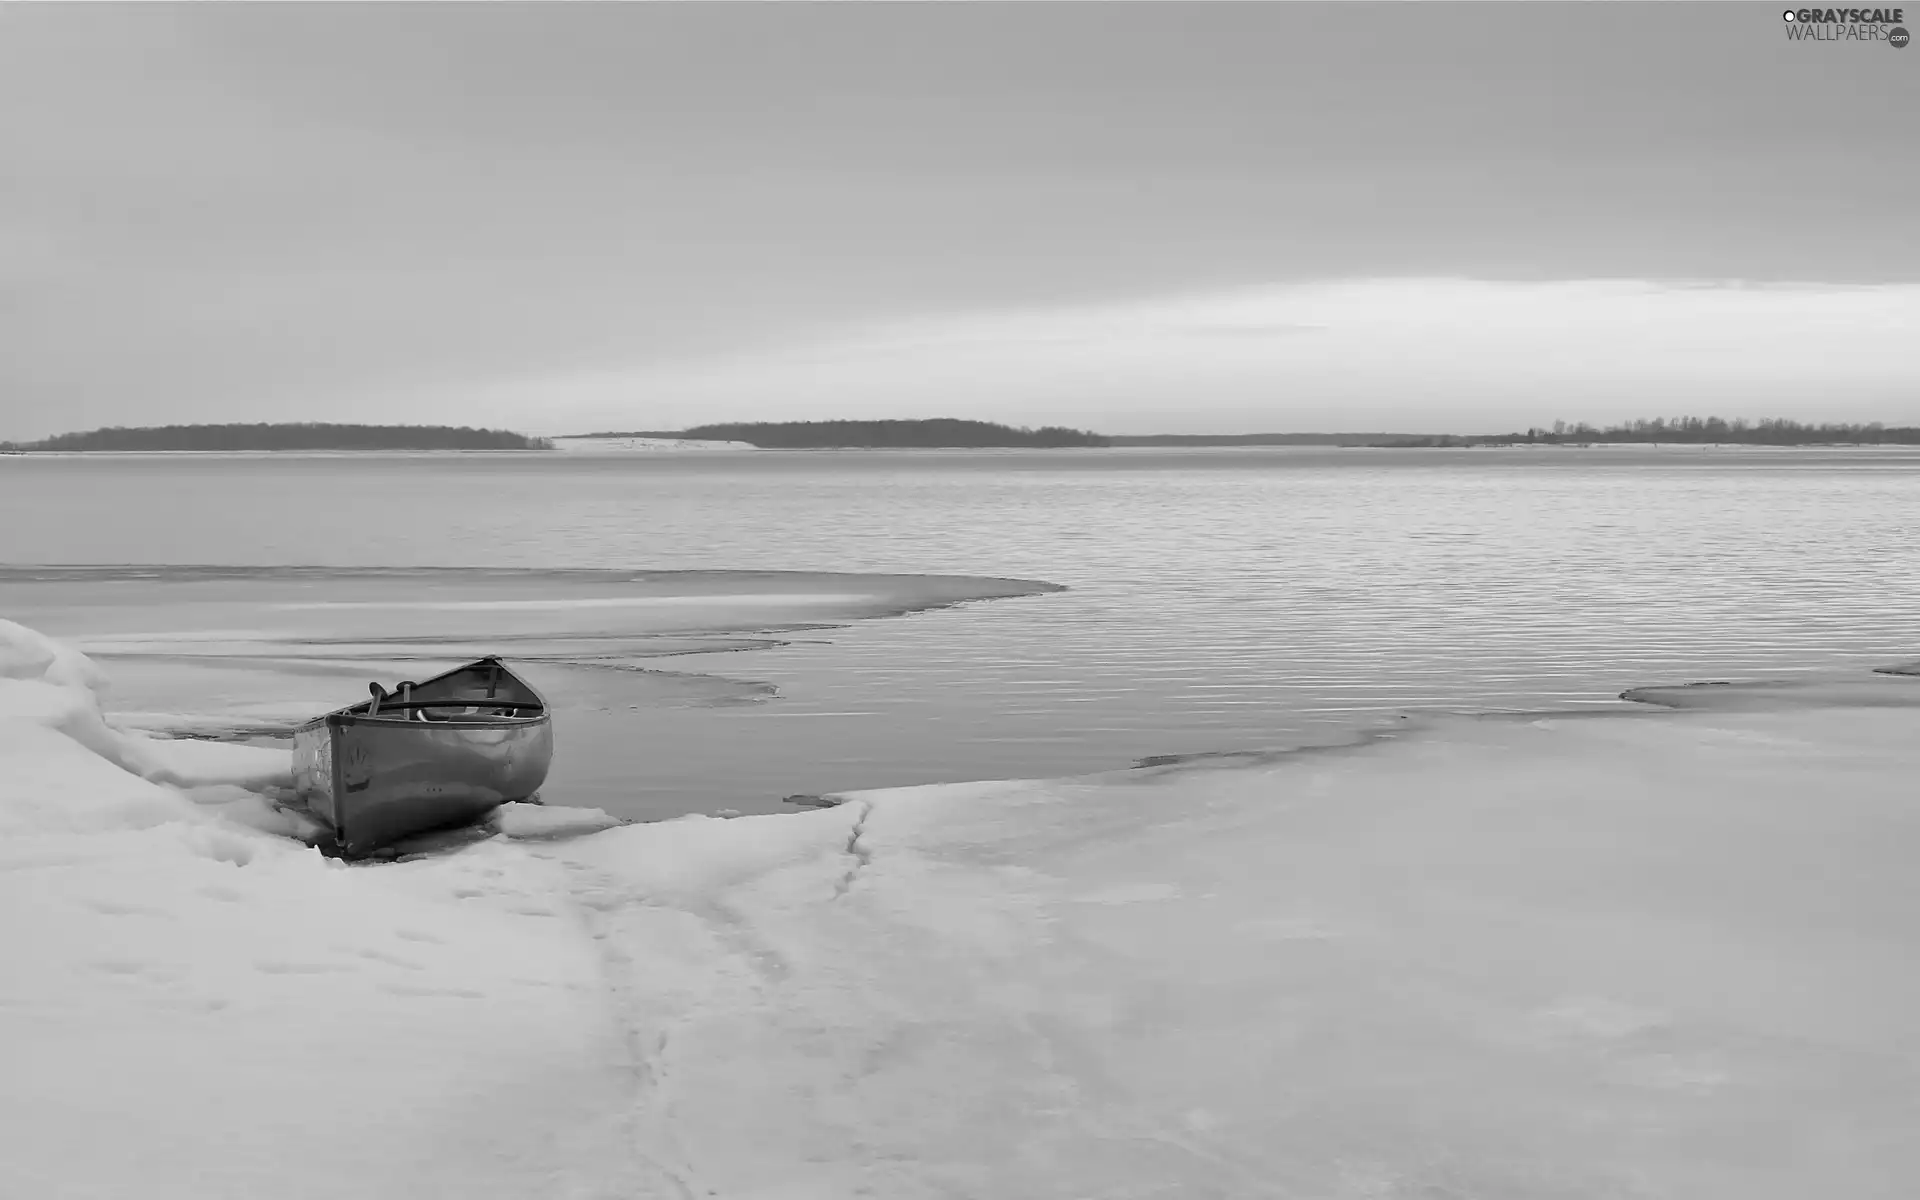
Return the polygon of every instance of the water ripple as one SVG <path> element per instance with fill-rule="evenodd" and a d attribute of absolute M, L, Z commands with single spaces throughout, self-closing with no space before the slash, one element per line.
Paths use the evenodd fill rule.
<path fill-rule="evenodd" d="M 1636 450 L 1565 454 L 1305 452 L 1124 455 L 717 455 L 693 462 L 635 458 L 10 463 L 0 474 L 0 509 L 66 513 L 57 528 L 21 522 L 0 526 L 0 560 L 10 561 L 686 569 L 723 568 L 963 573 L 1053 579 L 1072 591 L 866 624 L 754 653 L 751 673 L 779 687 L 781 702 L 662 729 L 636 791 L 680 807 L 751 806 L 759 796 L 940 779 L 1054 773 L 1120 765 L 1142 756 L 1260 747 L 1402 707 L 1525 707 L 1602 698 L 1630 685 L 1698 677 L 1771 676 L 1914 657 L 1920 634 L 1920 455 Z M 691 655 L 676 667 L 738 671 Z"/>

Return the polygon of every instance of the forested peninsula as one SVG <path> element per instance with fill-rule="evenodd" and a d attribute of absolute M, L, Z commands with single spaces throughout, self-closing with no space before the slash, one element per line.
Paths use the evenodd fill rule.
<path fill-rule="evenodd" d="M 1332 433 L 1280 433 L 1209 435 L 1155 435 L 1115 436 L 1108 440 L 1115 446 L 1190 447 L 1314 445 L 1383 448 L 1413 448 L 1520 445 L 1663 444 L 1735 444 L 1776 446 L 1920 444 L 1920 427 L 1888 427 L 1882 424 L 1808 424 L 1786 419 L 1728 419 L 1712 416 L 1642 419 L 1606 427 L 1557 421 L 1551 426 L 1504 434 Z"/>
<path fill-rule="evenodd" d="M 1499 435 L 1402 435 L 1372 443 L 1377 446 L 1405 448 L 1447 446 L 1638 444 L 1729 444 L 1778 446 L 1855 445 L 1920 445 L 1920 427 L 1889 427 L 1877 422 L 1862 424 L 1808 424 L 1786 419 L 1729 420 L 1718 417 L 1647 418 L 1600 429 L 1584 422 L 1571 425 L 1557 420 L 1551 428 L 1531 428 L 1524 432 Z"/>
<path fill-rule="evenodd" d="M 113 427 L 63 434 L 30 443 L 0 443 L 0 450 L 15 452 L 261 451 L 551 450 L 552 441 L 508 431 L 446 426 L 301 423 L 257 424 L 203 424 L 129 428 Z"/>

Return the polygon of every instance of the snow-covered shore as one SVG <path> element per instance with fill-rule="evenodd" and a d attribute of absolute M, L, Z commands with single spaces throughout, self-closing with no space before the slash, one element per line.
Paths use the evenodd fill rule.
<path fill-rule="evenodd" d="M 0 1196 L 283 1197 L 1060 1197 L 1893 1198 L 1920 1190 L 1920 1062 L 1919 679 L 1783 689 L 1696 688 L 1682 713 L 1444 722 L 1362 748 L 1300 755 L 1256 769 L 1177 768 L 1071 781 L 973 784 L 858 794 L 834 810 L 610 827 L 589 813 L 511 815 L 503 835 L 436 858 L 345 867 L 294 842 L 258 792 L 285 785 L 285 756 L 249 747 L 151 741 L 102 719 L 93 665 L 26 629 L 0 626 Z"/>
<path fill-rule="evenodd" d="M 555 451 L 563 453 L 588 454 L 705 452 L 722 451 L 755 451 L 757 447 L 749 442 L 672 438 L 555 436 L 552 440 Z"/>

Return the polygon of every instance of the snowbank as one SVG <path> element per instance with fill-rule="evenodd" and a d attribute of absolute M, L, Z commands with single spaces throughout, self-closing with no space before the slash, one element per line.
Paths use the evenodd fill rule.
<path fill-rule="evenodd" d="M 656 1177 L 638 1167 L 617 1127 L 625 1080 L 607 1019 L 598 956 L 573 930 L 558 868 L 492 844 L 446 861 L 367 870 L 348 869 L 272 832 L 265 804 L 232 785 L 269 786 L 285 777 L 285 754 L 201 743 L 151 743 L 110 729 L 100 720 L 92 664 L 19 626 L 0 621 L 0 973 L 0 1196 L 313 1197 L 458 1195 L 484 1197 L 643 1195 Z"/>
<path fill-rule="evenodd" d="M 617 830 L 574 848 L 607 878 L 642 882 L 601 916 L 607 938 L 652 978 L 629 1012 L 653 1041 L 658 1093 L 646 1102 L 687 1175 L 721 1195 L 1055 1196 L 1576 1197 L 1898 1197 L 1920 1188 L 1920 883 L 1914 710 L 1886 708 L 1450 724 L 1358 752 L 1313 756 L 1267 770 L 1182 772 L 1127 782 L 974 785 L 854 796 L 848 844 L 811 857 L 767 853 L 715 861 L 721 823 Z M 661 837 L 679 838 L 672 860 L 699 863 L 697 884 L 650 868 Z"/>
<path fill-rule="evenodd" d="M 59 734 L 74 745 L 51 752 L 64 760 L 83 750 L 125 771 L 154 782 L 181 785 L 235 785 L 261 787 L 291 784 L 290 760 L 288 752 L 263 748 L 153 739 L 110 727 L 102 715 L 97 694 L 105 685 L 104 676 L 92 662 L 75 651 L 11 621 L 0 619 L 0 729 L 0 737 L 31 740 Z M 25 767 L 21 779 L 47 772 Z"/>
<path fill-rule="evenodd" d="M 1604 718 L 1456 721 L 1253 770 L 1187 767 L 1068 782 L 971 784 L 854 795 L 832 810 L 603 829 L 590 813 L 508 811 L 503 836 L 423 862 L 345 868 L 116 765 L 90 718 L 87 663 L 8 629 L 7 713 L 0 721 L 0 1063 L 0 1196 L 390 1197 L 1225 1197 L 1743 1200 L 1905 1197 L 1920 1189 L 1920 873 L 1917 680 L 1800 689 L 1694 688 L 1693 711 Z"/>
<path fill-rule="evenodd" d="M 491 825 L 506 837 L 527 839 L 577 836 L 601 831 L 626 823 L 600 809 L 517 803 L 502 805 L 492 816 Z"/>

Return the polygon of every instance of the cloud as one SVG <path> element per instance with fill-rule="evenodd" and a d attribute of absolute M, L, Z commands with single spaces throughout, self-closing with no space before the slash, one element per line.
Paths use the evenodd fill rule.
<path fill-rule="evenodd" d="M 1920 285 L 1749 284 L 1736 280 L 1586 280 L 1529 283 L 1453 278 L 1388 278 L 1218 290 L 1117 303 L 1007 310 L 869 323 L 757 353 L 672 365 L 523 381 L 466 394 L 465 400 L 556 432 L 592 427 L 672 428 L 707 420 L 954 414 L 1033 422 L 1071 420 L 1112 431 L 1355 427 L 1498 428 L 1568 418 L 1603 419 L 1704 408 L 1740 414 L 1920 421 Z"/>
<path fill-rule="evenodd" d="M 573 422 L 573 413 L 677 420 L 706 411 L 1084 411 L 1087 420 L 1319 422 L 1371 406 L 1428 404 L 1448 419 L 1564 358 L 1611 382 L 1627 362 L 1648 363 L 1649 392 L 1683 376 L 1722 386 L 1730 363 L 1785 353 L 1708 329 L 1737 312 L 1757 328 L 1797 327 L 1726 278 L 1920 281 L 1920 246 L 1905 236 L 1920 160 L 1889 150 L 1893 115 L 1909 109 L 1911 54 L 1813 53 L 1786 44 L 1775 12 L 1732 21 L 1714 5 L 1664 11 L 1658 32 L 1624 6 L 1084 5 L 328 5 L 0 6 L 0 439 L 108 423 L 337 417 Z M 1512 292 L 1454 278 L 1592 280 L 1599 276 L 1670 279 L 1653 298 L 1591 282 Z M 1461 385 L 1463 348 L 1509 365 L 1492 380 Z M 1634 309 L 1675 323 L 1694 355 L 1634 326 Z M 1861 374 L 1852 340 L 1826 347 L 1833 375 Z M 1845 304 L 1793 294 L 1787 305 L 1815 323 Z M 1564 346 L 1535 323 L 1613 330 Z"/>

